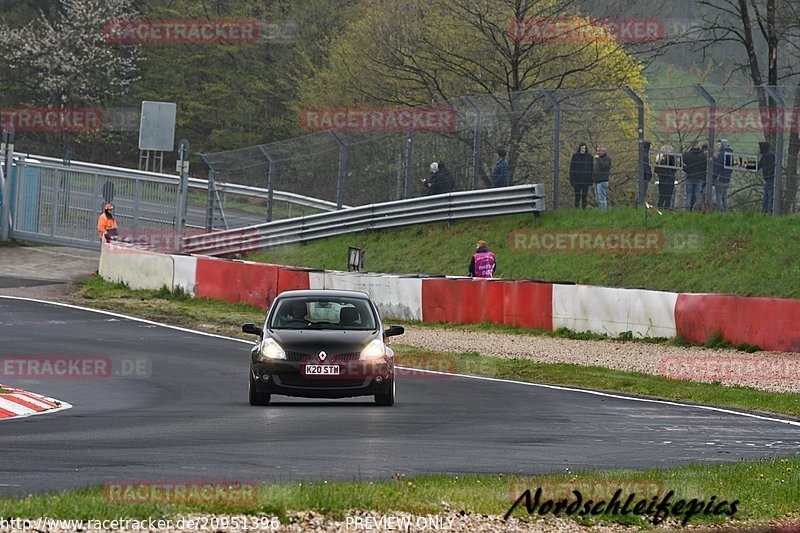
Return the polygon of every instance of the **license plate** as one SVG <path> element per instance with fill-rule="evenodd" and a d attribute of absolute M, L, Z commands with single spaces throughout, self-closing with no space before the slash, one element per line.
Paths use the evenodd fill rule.
<path fill-rule="evenodd" d="M 304 368 L 304 373 L 306 376 L 329 375 L 340 375 L 340 367 L 337 365 L 332 365 L 328 364 L 324 365 L 320 365 L 306 364 Z"/>

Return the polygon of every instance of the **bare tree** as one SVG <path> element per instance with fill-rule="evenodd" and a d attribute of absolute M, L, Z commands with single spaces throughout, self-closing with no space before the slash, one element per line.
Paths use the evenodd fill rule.
<path fill-rule="evenodd" d="M 707 54 L 713 55 L 715 48 L 724 43 L 735 43 L 741 46 L 743 56 L 731 58 L 732 69 L 730 74 L 741 72 L 747 75 L 755 87 L 759 106 L 774 114 L 777 105 L 762 88 L 764 84 L 775 86 L 786 84 L 796 85 L 793 110 L 800 106 L 800 83 L 798 77 L 797 33 L 800 25 L 797 8 L 793 0 L 697 0 L 702 13 L 702 23 L 697 33 L 692 36 L 692 40 L 705 59 Z M 798 189 L 798 154 L 800 150 L 800 139 L 795 127 L 790 135 L 786 165 L 786 178 L 781 210 L 786 211 L 793 209 Z M 764 138 L 774 146 L 776 135 L 775 128 L 764 126 Z"/>

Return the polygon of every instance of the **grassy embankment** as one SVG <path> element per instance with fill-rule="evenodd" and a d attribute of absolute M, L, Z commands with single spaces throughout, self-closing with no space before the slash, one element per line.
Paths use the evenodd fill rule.
<path fill-rule="evenodd" d="M 645 226 L 645 209 L 617 208 L 604 213 L 596 209 L 581 210 L 567 209 L 546 213 L 536 219 L 529 215 L 507 216 L 349 234 L 301 244 L 282 246 L 248 255 L 247 259 L 287 265 L 346 270 L 348 245 L 365 249 L 365 268 L 372 272 L 416 273 L 465 275 L 477 239 L 486 240 L 496 255 L 498 264 L 497 276 L 507 278 L 567 281 L 597 285 L 638 287 L 679 292 L 702 292 L 790 298 L 800 298 L 800 232 L 796 216 L 768 217 L 753 212 L 716 214 L 665 212 L 661 216 L 651 209 Z M 663 232 L 664 248 L 654 253 L 612 253 L 602 252 L 556 253 L 527 248 L 515 250 L 509 236 L 516 230 L 558 231 L 569 230 L 642 230 L 646 228 Z"/>

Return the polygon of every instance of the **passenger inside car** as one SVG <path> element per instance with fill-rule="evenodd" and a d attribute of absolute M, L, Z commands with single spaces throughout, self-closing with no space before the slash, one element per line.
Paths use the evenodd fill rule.
<path fill-rule="evenodd" d="M 360 316 L 358 311 L 353 307 L 344 307 L 340 309 L 340 314 L 339 321 L 340 325 L 344 327 L 355 327 L 360 326 Z"/>

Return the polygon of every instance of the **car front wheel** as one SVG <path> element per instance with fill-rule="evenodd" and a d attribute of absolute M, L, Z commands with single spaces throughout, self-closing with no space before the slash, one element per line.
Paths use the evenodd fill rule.
<path fill-rule="evenodd" d="M 384 406 L 393 406 L 395 399 L 395 383 L 393 378 L 392 381 L 391 386 L 387 387 L 387 392 L 380 394 L 375 394 L 375 401 L 377 405 Z"/>
<path fill-rule="evenodd" d="M 249 402 L 251 406 L 263 406 L 268 405 L 271 399 L 271 395 L 268 393 L 257 392 L 254 380 L 251 373 L 249 381 Z"/>

